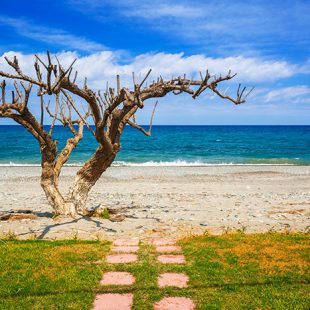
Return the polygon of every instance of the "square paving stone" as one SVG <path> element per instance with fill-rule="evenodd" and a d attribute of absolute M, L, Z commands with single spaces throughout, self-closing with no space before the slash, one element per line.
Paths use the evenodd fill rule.
<path fill-rule="evenodd" d="M 138 259 L 136 254 L 110 254 L 112 255 L 107 255 L 106 259 L 107 263 L 115 264 L 118 263 L 129 263 L 136 262 Z"/>
<path fill-rule="evenodd" d="M 156 247 L 156 251 L 160 253 L 166 253 L 177 252 L 181 252 L 181 250 L 182 250 L 180 246 L 172 245 L 169 245 L 165 246 L 158 246 Z"/>
<path fill-rule="evenodd" d="M 93 310 L 131 310 L 131 309 L 133 302 L 133 294 L 97 294 L 95 298 Z"/>
<path fill-rule="evenodd" d="M 139 250 L 139 246 L 114 246 L 112 249 L 113 252 L 122 253 L 135 253 Z"/>
<path fill-rule="evenodd" d="M 188 283 L 187 285 L 189 279 L 187 275 L 182 273 L 164 273 L 158 276 L 158 286 L 161 287 L 173 286 L 175 287 L 184 288 L 188 287 Z"/>
<path fill-rule="evenodd" d="M 116 246 L 135 246 L 139 245 L 139 238 L 119 238 L 121 239 L 117 239 L 113 241 L 113 245 Z"/>
<path fill-rule="evenodd" d="M 106 272 L 105 274 L 104 272 L 103 278 L 100 282 L 101 285 L 130 285 L 134 284 L 135 280 L 134 276 L 127 272 Z"/>
<path fill-rule="evenodd" d="M 185 259 L 184 255 L 161 255 L 157 257 L 157 260 L 162 263 L 167 264 L 183 264 L 185 263 Z"/>
<path fill-rule="evenodd" d="M 169 245 L 175 245 L 176 243 L 176 239 L 170 238 L 162 238 L 158 239 L 154 239 L 152 240 L 152 244 L 156 246 Z"/>
<path fill-rule="evenodd" d="M 154 310 L 194 310 L 195 308 L 194 302 L 189 298 L 181 297 L 165 297 L 167 298 L 163 298 L 161 301 L 154 304 Z"/>

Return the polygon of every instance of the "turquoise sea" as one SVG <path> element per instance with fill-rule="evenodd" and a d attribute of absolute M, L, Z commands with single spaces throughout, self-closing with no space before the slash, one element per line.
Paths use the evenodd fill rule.
<path fill-rule="evenodd" d="M 238 164 L 285 164 L 310 165 L 310 126 L 153 126 L 152 137 L 147 137 L 132 128 L 126 128 L 121 140 L 122 148 L 114 165 L 144 165 L 148 166 L 165 165 L 183 166 L 188 165 L 210 165 L 219 164 L 223 165 Z M 0 165 L 40 165 L 40 156 L 38 143 L 27 131 L 20 126 L 10 126 L 2 125 L 0 129 Z M 86 128 L 84 138 L 72 155 L 69 164 L 74 165 L 80 164 L 89 158 L 97 144 Z M 69 134 L 67 129 L 60 126 L 54 129 L 55 136 L 59 139 L 60 148 L 64 143 Z"/>

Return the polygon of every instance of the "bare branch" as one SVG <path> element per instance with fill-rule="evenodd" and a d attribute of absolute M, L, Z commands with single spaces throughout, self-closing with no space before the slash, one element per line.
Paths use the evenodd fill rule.
<path fill-rule="evenodd" d="M 4 105 L 5 102 L 5 96 L 6 82 L 7 81 L 3 80 L 0 85 L 2 91 L 1 92 L 1 100 Z"/>
<path fill-rule="evenodd" d="M 44 112 L 44 103 L 43 96 L 41 93 L 40 100 L 40 112 L 41 110 L 40 119 L 40 124 L 43 129 Z"/>
<path fill-rule="evenodd" d="M 248 93 L 244 96 L 244 100 L 246 100 L 246 99 L 251 93 L 254 89 L 256 87 L 253 86 Z"/>
<path fill-rule="evenodd" d="M 24 108 L 27 107 L 29 99 L 30 94 L 32 87 L 32 83 L 29 83 L 28 87 L 27 88 L 22 80 L 21 82 L 20 82 L 24 90 L 25 94 L 24 101 L 23 99 L 24 103 Z"/>
<path fill-rule="evenodd" d="M 48 70 L 48 66 L 35 54 L 36 59 L 43 65 L 46 70 Z"/>
<path fill-rule="evenodd" d="M 133 116 L 133 122 L 129 120 L 126 122 L 132 127 L 137 129 L 147 136 L 151 136 L 151 132 L 153 120 L 154 115 L 155 111 L 158 101 L 156 101 L 155 105 L 154 105 L 150 121 L 149 129 L 147 132 L 143 127 L 139 126 L 136 122 L 136 118 L 134 113 Z"/>
<path fill-rule="evenodd" d="M 135 123 L 129 120 L 126 122 L 132 127 L 137 129 L 147 136 L 150 136 L 151 135 L 149 131 L 147 131 L 142 127 Z"/>
<path fill-rule="evenodd" d="M 155 105 L 154 105 L 150 121 L 149 131 L 151 136 L 151 131 L 153 122 L 153 118 L 155 113 L 156 106 L 157 108 L 158 101 L 156 101 Z"/>
<path fill-rule="evenodd" d="M 52 118 L 51 127 L 50 125 L 49 135 L 51 136 L 52 134 L 56 119 L 57 119 L 58 110 L 59 106 L 59 94 L 56 94 L 56 103 L 54 115 L 50 115 Z"/>
<path fill-rule="evenodd" d="M 18 99 L 22 100 L 23 98 L 21 91 L 16 81 L 14 81 L 14 87 L 16 91 L 18 96 L 16 100 L 18 101 Z"/>
<path fill-rule="evenodd" d="M 54 168 L 54 172 L 56 177 L 59 177 L 61 170 L 63 166 L 68 160 L 72 152 L 83 138 L 83 123 L 81 120 L 78 124 L 78 132 L 73 129 L 74 131 L 74 138 L 69 138 L 67 141 L 65 146 L 60 153 L 57 158 L 55 162 Z"/>
<path fill-rule="evenodd" d="M 59 75 L 55 80 L 52 86 L 51 87 L 51 92 L 59 92 L 59 91 L 61 87 L 61 83 L 66 77 L 66 76 L 71 70 L 73 66 L 77 59 L 74 59 L 73 61 L 67 69 L 65 72 L 62 66 L 61 66 L 57 57 L 56 57 L 60 67 L 61 71 Z M 73 85 L 75 85 L 74 83 L 73 81 Z M 69 77 L 68 80 L 69 82 Z"/>
<path fill-rule="evenodd" d="M 149 70 L 145 77 L 139 85 L 139 88 L 141 88 L 141 87 L 144 83 L 150 74 L 152 70 L 153 69 L 149 69 Z"/>
<path fill-rule="evenodd" d="M 118 75 L 116 76 L 117 82 L 117 95 L 119 95 L 120 91 L 120 76 Z"/>
<path fill-rule="evenodd" d="M 94 136 L 96 136 L 95 132 L 93 130 L 89 125 L 86 120 L 80 113 L 79 111 L 75 106 L 74 102 L 72 98 L 66 91 L 62 90 L 62 92 L 65 96 L 67 98 L 68 102 L 72 107 L 75 111 L 82 121 L 86 126 L 88 129 L 93 135 Z"/>

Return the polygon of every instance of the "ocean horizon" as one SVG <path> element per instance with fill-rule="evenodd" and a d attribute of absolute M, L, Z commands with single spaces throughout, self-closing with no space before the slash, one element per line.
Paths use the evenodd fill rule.
<path fill-rule="evenodd" d="M 147 137 L 135 129 L 127 126 L 121 138 L 122 148 L 112 166 L 197 166 L 220 165 L 310 165 L 310 125 L 154 125 L 152 129 L 152 137 Z M 38 143 L 24 128 L 18 125 L 0 125 L 0 166 L 33 166 L 40 165 L 40 151 Z M 97 146 L 95 139 L 85 127 L 84 138 L 73 152 L 67 166 L 78 166 L 90 158 Z M 59 140 L 59 149 L 64 146 L 65 141 L 70 135 L 68 129 L 61 126 L 54 126 L 54 137 Z"/>

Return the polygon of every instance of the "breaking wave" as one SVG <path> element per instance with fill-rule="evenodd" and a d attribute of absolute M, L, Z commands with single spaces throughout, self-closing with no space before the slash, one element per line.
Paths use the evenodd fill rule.
<path fill-rule="evenodd" d="M 309 163 L 304 161 L 298 158 L 290 159 L 283 158 L 279 159 L 249 159 L 243 162 L 231 162 L 233 161 L 226 162 L 213 162 L 191 161 L 182 160 L 168 161 L 156 161 L 136 162 L 116 161 L 112 163 L 112 167 L 192 167 L 215 166 L 238 166 L 249 165 L 253 166 L 268 165 L 272 166 L 273 165 L 309 165 Z M 37 163 L 20 163 L 10 162 L 8 163 L 0 163 L 0 167 L 40 167 L 41 165 Z M 65 167 L 79 167 L 83 165 L 82 161 L 76 163 L 66 164 Z"/>

